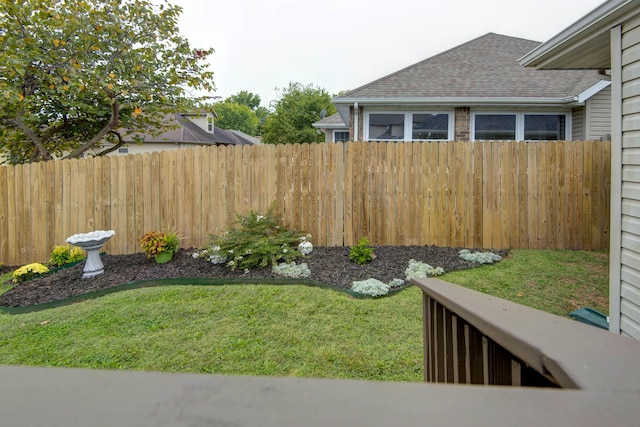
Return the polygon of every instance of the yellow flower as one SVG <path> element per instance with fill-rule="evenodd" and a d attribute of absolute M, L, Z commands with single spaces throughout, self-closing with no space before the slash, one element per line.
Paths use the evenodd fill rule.
<path fill-rule="evenodd" d="M 38 263 L 32 263 L 23 266 L 17 269 L 13 273 L 13 282 L 22 282 L 39 276 L 48 273 L 49 269 L 45 265 Z"/>

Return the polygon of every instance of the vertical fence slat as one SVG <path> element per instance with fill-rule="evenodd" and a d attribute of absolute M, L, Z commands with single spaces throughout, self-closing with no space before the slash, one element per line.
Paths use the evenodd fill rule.
<path fill-rule="evenodd" d="M 10 251 L 8 231 L 9 222 L 8 211 L 8 187 L 7 174 L 9 167 L 4 166 L 0 166 L 0 260 L 8 260 Z"/>
<path fill-rule="evenodd" d="M 560 141 L 554 146 L 555 150 L 556 166 L 556 174 L 557 184 L 555 188 L 557 200 L 556 233 L 557 233 L 556 246 L 559 249 L 566 249 L 566 227 L 567 221 L 566 217 L 567 205 L 567 195 L 565 183 L 566 181 L 566 168 L 565 145 L 565 141 Z"/>

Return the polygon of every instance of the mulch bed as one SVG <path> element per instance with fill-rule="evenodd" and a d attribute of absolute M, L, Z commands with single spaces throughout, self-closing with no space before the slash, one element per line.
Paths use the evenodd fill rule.
<path fill-rule="evenodd" d="M 181 249 L 174 257 L 172 261 L 166 264 L 157 264 L 141 253 L 130 255 L 111 255 L 103 254 L 101 258 L 105 267 L 105 273 L 92 278 L 81 279 L 84 262 L 61 269 L 37 279 L 22 283 L 0 296 L 0 306 L 15 307 L 22 307 L 62 300 L 95 291 L 111 288 L 122 284 L 146 280 L 172 278 L 210 278 L 242 280 L 259 282 L 259 279 L 283 279 L 283 277 L 273 273 L 270 268 L 256 268 L 246 272 L 239 270 L 233 271 L 222 265 L 214 265 L 206 260 L 193 258 L 194 249 Z M 459 248 L 428 246 L 376 246 L 375 251 L 376 258 L 368 264 L 358 265 L 349 261 L 349 247 L 316 247 L 310 255 L 298 262 L 306 262 L 312 273 L 310 279 L 321 284 L 338 288 L 349 289 L 353 281 L 374 278 L 387 283 L 395 278 L 405 278 L 404 272 L 411 258 L 448 271 L 472 268 L 478 265 L 458 257 Z M 493 251 L 504 257 L 508 251 Z M 10 269 L 4 266 L 5 271 Z"/>

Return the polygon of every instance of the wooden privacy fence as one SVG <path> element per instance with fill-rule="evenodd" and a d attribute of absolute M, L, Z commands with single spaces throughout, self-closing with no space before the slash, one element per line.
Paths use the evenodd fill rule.
<path fill-rule="evenodd" d="M 115 255 L 139 252 L 138 239 L 149 230 L 179 231 L 183 247 L 199 247 L 206 243 L 210 233 L 220 233 L 234 222 L 235 214 L 266 210 L 272 203 L 288 227 L 313 234 L 312 243 L 322 246 L 351 245 L 364 235 L 375 245 L 429 245 L 477 248 L 546 248 L 601 249 L 609 247 L 610 141 L 528 142 L 413 142 L 335 143 L 205 147 L 121 156 L 44 162 L 24 165 L 0 167 L 0 261 L 8 265 L 47 260 L 53 246 L 62 244 L 72 234 L 100 229 L 114 229 L 117 233 L 104 248 Z"/>

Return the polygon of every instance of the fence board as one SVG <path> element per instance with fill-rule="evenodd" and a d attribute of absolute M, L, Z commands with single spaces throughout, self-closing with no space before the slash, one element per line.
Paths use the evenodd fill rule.
<path fill-rule="evenodd" d="M 558 141 L 554 146 L 555 150 L 556 166 L 555 168 L 556 172 L 557 185 L 554 189 L 557 199 L 557 214 L 555 235 L 559 237 L 556 242 L 556 247 L 559 249 L 565 249 L 567 245 L 566 239 L 563 237 L 566 235 L 567 213 L 567 204 L 568 200 L 566 188 L 566 173 L 567 169 L 566 164 L 566 156 L 565 141 Z"/>
<path fill-rule="evenodd" d="M 334 177 L 334 186 L 332 190 L 334 193 L 335 206 L 333 210 L 333 215 L 335 219 L 335 224 L 333 228 L 333 239 L 331 243 L 327 242 L 328 246 L 340 246 L 348 244 L 345 239 L 346 234 L 345 225 L 345 196 L 346 192 L 345 175 L 345 153 L 346 145 L 333 143 L 332 157 L 333 163 L 330 167 Z"/>
<path fill-rule="evenodd" d="M 483 204 L 484 195 L 483 178 L 483 160 L 482 158 L 483 152 L 478 142 L 472 142 L 473 172 L 472 181 L 473 189 L 472 202 L 473 206 L 472 215 L 469 219 L 472 228 L 473 236 L 473 243 L 472 245 L 475 249 L 481 247 L 484 239 L 483 234 L 483 211 L 484 213 Z"/>
<path fill-rule="evenodd" d="M 8 200 L 7 192 L 8 188 L 7 175 L 7 167 L 0 167 L 0 259 L 8 259 L 9 251 L 10 253 L 8 234 Z"/>
<path fill-rule="evenodd" d="M 139 251 L 137 240 L 148 230 L 176 230 L 184 237 L 183 246 L 200 246 L 207 241 L 209 233 L 219 234 L 234 222 L 236 213 L 246 214 L 250 210 L 263 211 L 273 205 L 288 227 L 312 233 L 315 246 L 353 245 L 363 235 L 378 245 L 424 245 L 482 247 L 603 249 L 608 247 L 610 179 L 610 141 L 528 142 L 495 141 L 491 142 L 400 142 L 301 144 L 243 147 L 211 147 L 89 159 L 56 161 L 0 168 L 0 261 L 12 265 L 46 260 L 53 245 L 62 243 L 71 234 L 99 229 L 115 229 L 117 236 L 104 246 L 108 253 L 130 253 Z"/>
<path fill-rule="evenodd" d="M 555 248 L 556 242 L 556 219 L 558 212 L 556 202 L 557 195 L 556 170 L 556 164 L 554 156 L 554 142 L 547 142 L 541 145 L 544 149 L 544 154 L 545 174 L 546 178 L 544 193 L 546 201 L 546 208 L 545 210 L 547 219 L 546 240 L 543 245 L 543 247 L 551 246 Z"/>

